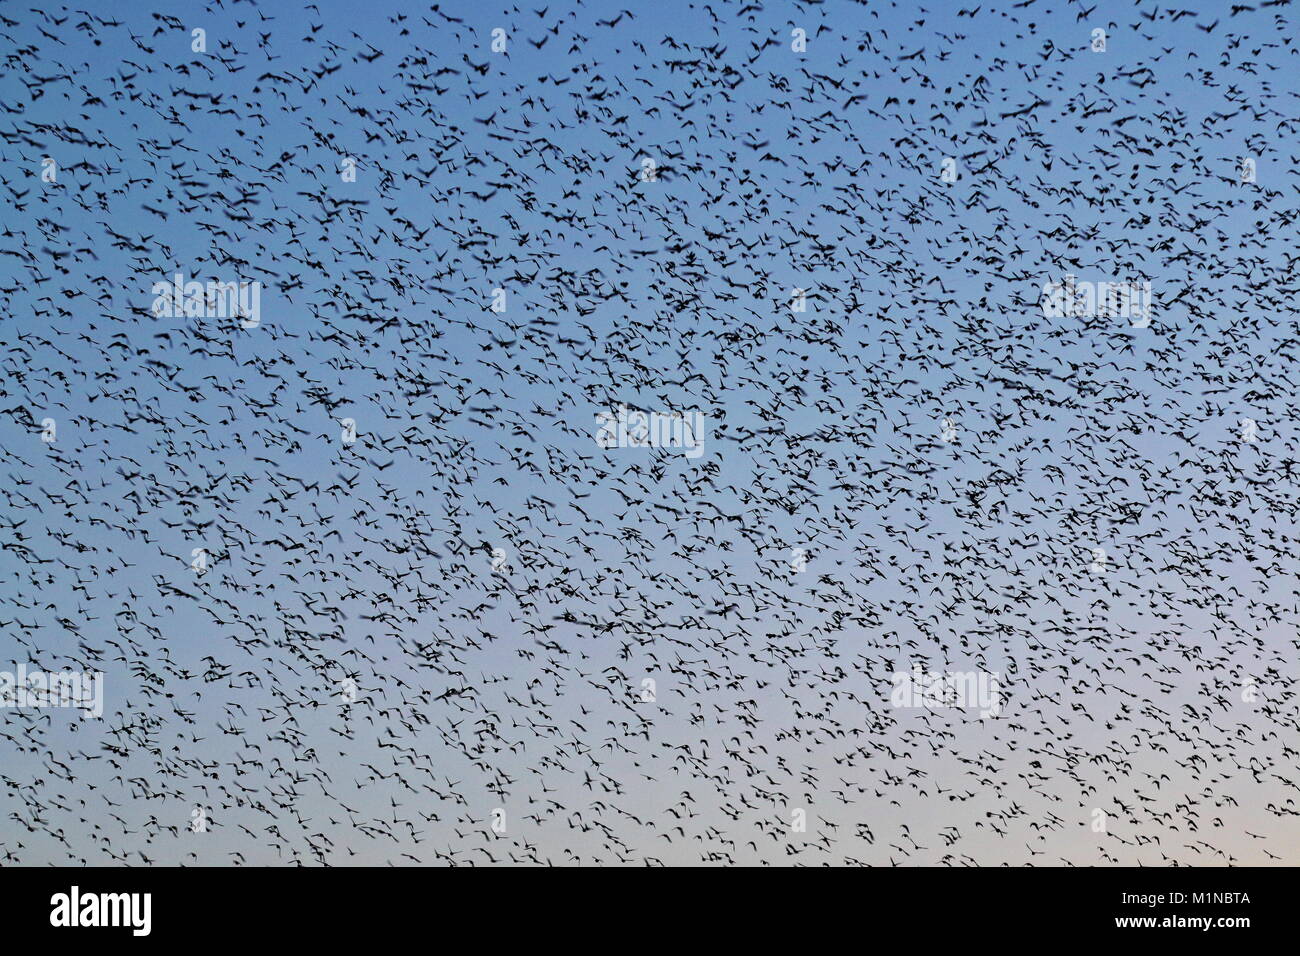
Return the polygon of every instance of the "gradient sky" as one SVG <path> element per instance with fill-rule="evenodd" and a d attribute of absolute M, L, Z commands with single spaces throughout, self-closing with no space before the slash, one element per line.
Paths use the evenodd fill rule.
<path fill-rule="evenodd" d="M 669 1 L 620 17 L 617 4 L 523 6 L 320 2 L 310 7 L 101 4 L 93 32 L 70 10 L 1 10 L 4 230 L 0 234 L 0 435 L 5 481 L 0 661 L 106 672 L 106 718 L 92 723 L 60 710 L 5 712 L 1 841 L 9 863 L 294 863 L 574 862 L 759 863 L 1196 864 L 1298 862 L 1294 410 L 1295 44 L 1286 6 L 1230 15 L 1227 6 L 1078 4 L 935 6 L 841 3 L 710 6 Z M 263 282 L 261 325 L 150 317 L 151 286 L 175 273 Z M 912 665 L 1004 675 L 1002 716 L 890 709 L 891 675 Z M 596 413 L 623 402 L 653 411 L 698 410 L 710 421 L 705 455 L 595 446 Z M 1085 281 L 1151 281 L 1155 323 L 1042 316 L 1038 290 L 1069 271 Z M 1236 181 L 1242 155 L 1258 157 L 1258 184 Z M 201 580 L 188 564 L 196 546 L 216 560 Z M 942 157 L 959 157 L 959 182 L 939 181 Z M 812 289 L 806 314 L 787 307 L 794 287 Z M 361 699 L 343 707 L 338 682 L 351 675 Z M 40 182 L 42 156 L 59 162 L 57 186 Z M 341 418 L 357 420 L 358 444 L 340 445 Z M 357 182 L 339 180 L 339 157 L 358 159 Z M 790 809 L 808 810 L 808 833 L 789 832 Z M 1259 442 L 1240 442 L 1239 419 L 1259 422 Z M 1108 29 L 1106 53 L 1087 50 L 1093 27 Z M 638 181 L 643 156 L 659 163 L 658 182 Z M 207 833 L 188 830 L 195 806 L 214 821 Z M 192 28 L 207 30 L 209 53 L 190 52 Z M 509 292 L 504 316 L 488 310 L 495 287 Z M 945 417 L 959 424 L 957 443 L 937 440 Z M 39 441 L 43 417 L 59 423 L 52 447 Z M 508 54 L 489 50 L 495 27 L 509 33 Z M 788 570 L 796 547 L 809 549 L 807 572 Z M 790 51 L 792 28 L 807 29 L 807 53 Z M 508 574 L 493 575 L 490 549 L 507 553 Z M 1104 576 L 1088 571 L 1095 547 L 1109 556 Z"/>

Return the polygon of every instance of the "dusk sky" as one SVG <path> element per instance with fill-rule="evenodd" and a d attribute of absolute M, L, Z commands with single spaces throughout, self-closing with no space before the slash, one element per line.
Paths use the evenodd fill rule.
<path fill-rule="evenodd" d="M 0 241 L 0 669 L 102 675 L 102 718 L 57 705 L 0 708 L 3 861 L 9 864 L 281 864 L 1200 865 L 1300 863 L 1297 676 L 1296 237 L 1300 66 L 1290 5 L 1011 2 L 932 5 L 858 3 L 416 4 L 310 3 L 0 5 L 0 174 L 6 187 Z M 698 422 L 699 449 L 598 443 L 601 418 L 620 410 Z M 1043 309 L 1045 285 L 1149 289 L 1149 315 Z M 159 310 L 154 285 L 243 283 L 245 316 L 213 300 Z M 895 691 L 917 667 L 985 696 L 899 708 Z"/>

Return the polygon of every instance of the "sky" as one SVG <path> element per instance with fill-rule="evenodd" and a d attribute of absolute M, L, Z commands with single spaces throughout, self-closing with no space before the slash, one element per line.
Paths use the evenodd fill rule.
<path fill-rule="evenodd" d="M 300 5 L 102 3 L 91 20 L 73 8 L 0 9 L 5 203 L 0 245 L 1 522 L 0 663 L 104 672 L 104 717 L 36 708 L 2 710 L 6 805 L 0 839 L 6 863 L 304 864 L 525 863 L 1050 865 L 1296 863 L 1294 349 L 1295 53 L 1287 7 L 1042 4 L 807 4 L 546 5 L 339 3 Z M 153 285 L 179 272 L 201 280 L 261 282 L 259 323 L 151 315 Z M 913 667 L 999 675 L 1002 713 L 892 708 L 892 676 Z M 622 403 L 652 412 L 698 411 L 707 423 L 703 453 L 596 445 L 597 415 Z M 1082 281 L 1151 282 L 1154 322 L 1042 314 L 1041 288 L 1070 273 Z M 1240 157 L 1255 157 L 1258 183 L 1239 182 Z"/>

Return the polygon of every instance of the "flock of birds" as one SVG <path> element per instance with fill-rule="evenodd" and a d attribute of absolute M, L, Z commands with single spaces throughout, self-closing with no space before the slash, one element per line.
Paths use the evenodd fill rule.
<path fill-rule="evenodd" d="M 1300 60 L 1291 0 L 1233 4 L 982 2 L 967 8 L 881 2 L 574 4 L 274 4 L 213 0 L 209 4 L 0 6 L 0 171 L 5 185 L 0 244 L 0 667 L 103 673 L 103 717 L 52 706 L 0 709 L 0 861 L 11 864 L 1227 865 L 1300 862 L 1296 401 Z M 1042 288 L 1064 279 L 1151 282 L 1153 321 L 1043 312 Z M 895 675 L 916 669 L 996 676 L 1001 709 L 893 706 Z M 596 442 L 597 416 L 617 410 L 702 416 L 701 451 Z M 151 288 L 179 273 L 200 282 L 260 283 L 260 315 L 160 313 Z"/>

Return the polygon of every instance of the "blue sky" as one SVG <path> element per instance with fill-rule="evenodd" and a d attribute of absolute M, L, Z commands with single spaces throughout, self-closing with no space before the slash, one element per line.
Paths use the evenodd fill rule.
<path fill-rule="evenodd" d="M 6 551 L 1 599 L 9 660 L 106 672 L 106 718 L 92 726 L 65 712 L 7 713 L 5 850 L 18 862 L 374 863 L 519 861 L 817 863 L 1056 863 L 1267 862 L 1262 846 L 1294 863 L 1294 817 L 1269 811 L 1295 787 L 1293 401 L 1294 67 L 1285 7 L 1232 16 L 1218 5 L 1183 5 L 1189 16 L 1129 5 L 982 5 L 974 17 L 910 5 L 658 5 L 620 18 L 618 6 L 365 5 L 326 2 L 307 7 L 171 5 L 164 21 L 138 5 L 105 3 L 91 32 L 74 12 L 5 12 L 6 210 L 2 237 L 4 524 L 20 522 L 26 552 Z M 999 719 L 889 709 L 890 674 L 912 665 L 1003 673 L 1009 703 Z M 260 326 L 148 316 L 152 285 L 175 273 L 263 283 Z M 711 423 L 705 455 L 595 446 L 596 414 L 622 402 L 652 411 L 699 410 Z M 1042 315 L 1039 289 L 1068 272 L 1088 281 L 1151 281 L 1154 325 Z M 1258 157 L 1258 184 L 1237 182 L 1241 156 Z M 195 546 L 215 557 L 202 580 L 189 567 Z M 809 833 L 789 833 L 790 808 L 808 809 Z M 187 830 L 196 805 L 215 821 L 208 833 Z M 790 574 L 791 548 L 809 550 L 809 571 Z M 789 311 L 792 288 L 811 290 L 807 313 Z M 343 417 L 357 421 L 356 446 L 337 440 Z M 959 159 L 957 183 L 939 180 L 944 156 Z M 40 182 L 45 155 L 59 162 L 58 184 Z M 1113 816 L 1104 839 L 1090 828 L 1097 808 Z M 1240 441 L 1240 419 L 1258 421 L 1259 442 Z M 358 160 L 356 183 L 340 180 L 340 158 Z M 1106 52 L 1088 50 L 1092 28 L 1108 30 Z M 52 447 L 38 437 L 45 416 L 59 422 Z M 493 288 L 508 290 L 506 314 L 489 310 Z M 938 441 L 943 418 L 958 423 L 958 442 Z M 191 52 L 192 29 L 206 29 L 207 54 Z M 507 575 L 492 573 L 491 548 L 508 555 Z M 638 700 L 644 678 L 659 688 L 653 707 Z M 339 705 L 346 675 L 362 699 Z M 1098 546 L 1111 567 L 1088 572 Z M 1262 701 L 1240 700 L 1252 676 Z"/>

